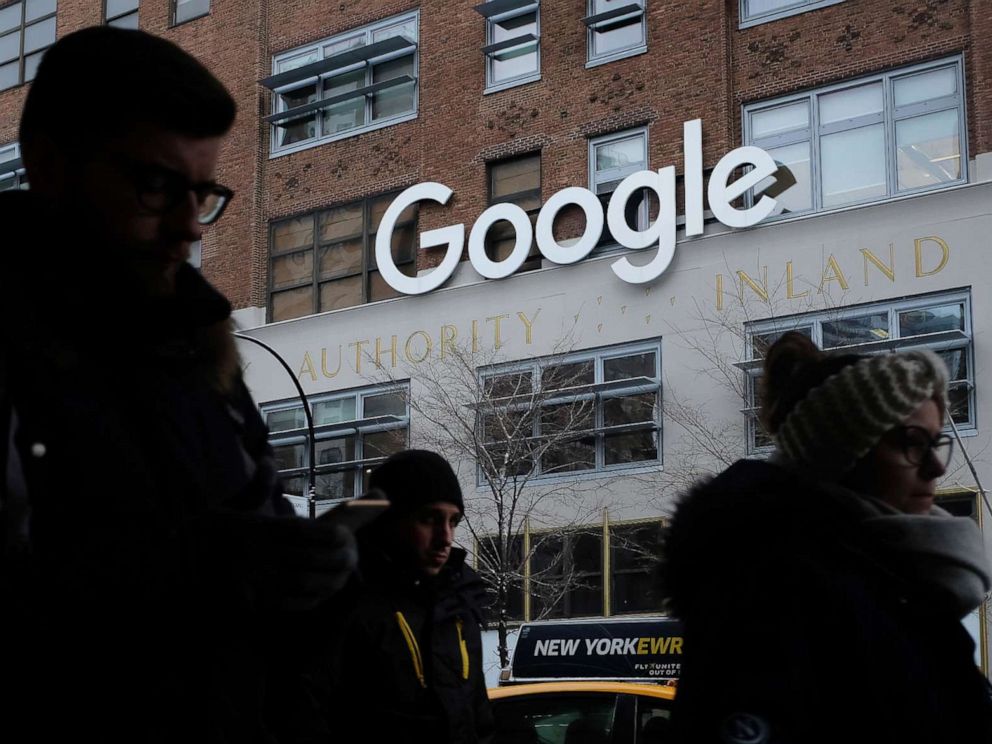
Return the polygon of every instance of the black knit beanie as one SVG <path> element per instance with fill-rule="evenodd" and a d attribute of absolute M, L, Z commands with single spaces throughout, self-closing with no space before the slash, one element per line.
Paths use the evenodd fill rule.
<path fill-rule="evenodd" d="M 451 503 L 464 513 L 463 497 L 458 479 L 449 463 L 437 453 L 425 450 L 405 450 L 391 456 L 371 473 L 369 482 L 370 490 L 375 489 L 382 491 L 391 503 L 391 510 L 395 514 L 411 512 L 424 505 L 435 502 Z"/>

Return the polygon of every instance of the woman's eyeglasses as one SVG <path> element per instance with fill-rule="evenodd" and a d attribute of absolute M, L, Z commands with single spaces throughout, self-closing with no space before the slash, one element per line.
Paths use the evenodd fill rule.
<path fill-rule="evenodd" d="M 928 455 L 932 452 L 934 458 L 941 466 L 946 468 L 950 461 L 953 450 L 953 439 L 950 435 L 942 433 L 932 438 L 925 428 L 915 426 L 899 426 L 893 430 L 906 458 L 911 464 L 919 466 L 927 462 Z"/>

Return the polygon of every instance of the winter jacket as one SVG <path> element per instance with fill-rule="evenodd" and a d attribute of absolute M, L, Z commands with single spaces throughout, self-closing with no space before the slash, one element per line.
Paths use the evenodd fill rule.
<path fill-rule="evenodd" d="M 190 266 L 181 266 L 174 298 L 143 298 L 71 219 L 49 214 L 31 193 L 0 194 L 0 224 L 5 224 L 4 267 L 0 274 L 0 442 L 3 558 L 0 574 L 4 603 L 4 657 L 0 673 L 6 680 L 0 738 L 12 741 L 267 741 L 260 715 L 266 648 L 288 565 L 281 557 L 301 526 L 287 514 L 264 425 L 244 385 L 230 330 L 230 304 Z"/>
<path fill-rule="evenodd" d="M 465 552 L 453 548 L 448 562 L 437 577 L 429 578 L 415 574 L 374 550 L 363 550 L 360 566 L 361 578 L 335 598 L 318 623 L 319 655 L 313 695 L 320 706 L 333 742 L 388 741 L 470 744 L 489 741 L 493 725 L 482 666 L 480 608 L 485 589 L 479 576 L 464 563 Z"/>
<path fill-rule="evenodd" d="M 685 622 L 684 655 L 673 720 L 678 742 L 690 743 L 812 744 L 874 742 L 979 744 L 992 741 L 992 700 L 988 683 L 974 663 L 974 643 L 960 621 L 962 613 L 947 588 L 924 579 L 937 558 L 913 555 L 910 546 L 883 539 L 887 517 L 876 518 L 868 499 L 843 489 L 808 480 L 802 475 L 769 462 L 740 461 L 714 479 L 699 485 L 679 502 L 663 548 L 662 576 L 673 613 Z"/>

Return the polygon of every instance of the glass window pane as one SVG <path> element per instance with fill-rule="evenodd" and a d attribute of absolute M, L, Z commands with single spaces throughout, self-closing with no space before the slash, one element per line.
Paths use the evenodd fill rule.
<path fill-rule="evenodd" d="M 137 12 L 121 16 L 116 18 L 108 22 L 108 25 L 113 27 L 136 30 L 139 28 L 139 17 Z"/>
<path fill-rule="evenodd" d="M 18 85 L 20 81 L 19 76 L 19 60 L 5 65 L 0 65 L 0 90 Z"/>
<path fill-rule="evenodd" d="M 795 177 L 796 183 L 775 197 L 785 213 L 806 211 L 812 208 L 812 176 L 810 168 L 810 145 L 808 141 L 777 148 L 766 148 L 766 150 L 777 163 L 787 166 Z M 773 179 L 769 177 L 760 181 L 754 192 L 759 193 L 772 184 Z"/>
<path fill-rule="evenodd" d="M 574 577 L 571 583 L 568 600 L 568 617 L 602 616 L 604 609 L 602 586 L 602 575 L 586 576 Z"/>
<path fill-rule="evenodd" d="M 319 257 L 319 278 L 323 279 L 335 276 L 359 273 L 362 269 L 362 259 L 363 243 L 362 238 L 349 241 L 323 246 L 318 249 Z"/>
<path fill-rule="evenodd" d="M 306 425 L 305 413 L 302 407 L 298 407 L 267 412 L 266 417 L 266 423 L 271 433 L 304 428 Z"/>
<path fill-rule="evenodd" d="M 958 110 L 952 109 L 943 112 L 896 121 L 896 137 L 898 172 L 898 186 L 900 190 L 923 187 L 961 179 L 961 161 Z"/>
<path fill-rule="evenodd" d="M 56 18 L 53 17 L 26 27 L 24 33 L 24 51 L 27 53 L 41 49 L 54 43 L 56 32 Z"/>
<path fill-rule="evenodd" d="M 811 326 L 806 326 L 756 334 L 751 337 L 752 358 L 757 359 L 763 358 L 768 348 L 783 335 L 789 331 L 794 331 L 800 333 L 808 338 L 812 338 L 812 330 Z"/>
<path fill-rule="evenodd" d="M 879 124 L 836 133 L 821 137 L 822 193 L 824 207 L 831 207 L 886 196 L 886 182 L 884 135 L 883 126 Z"/>
<path fill-rule="evenodd" d="M 538 68 L 537 41 L 535 41 L 495 53 L 491 58 L 491 77 L 493 83 L 509 80 L 536 72 Z M 527 34 L 537 35 L 536 13 L 529 13 L 510 19 L 490 23 L 492 44 Z"/>
<path fill-rule="evenodd" d="M 912 336 L 951 330 L 964 330 L 964 305 L 960 303 L 956 303 L 935 307 L 909 310 L 899 313 L 899 320 L 900 336 Z"/>
<path fill-rule="evenodd" d="M 638 395 L 618 397 L 606 399 L 603 403 L 603 416 L 604 426 L 615 426 L 633 423 L 648 422 L 655 421 L 655 410 L 657 399 L 657 393 L 652 392 Z"/>
<path fill-rule="evenodd" d="M 357 127 L 362 126 L 365 122 L 365 99 L 363 95 L 356 98 L 322 109 L 323 134 L 331 135 Z"/>
<path fill-rule="evenodd" d="M 956 67 L 952 66 L 894 79 L 893 84 L 894 99 L 896 107 L 953 95 L 957 92 L 958 71 Z"/>
<path fill-rule="evenodd" d="M 363 300 L 362 283 L 362 277 L 360 275 L 323 283 L 320 286 L 320 312 L 362 304 Z"/>
<path fill-rule="evenodd" d="M 20 54 L 20 32 L 16 32 L 0 37 L 0 62 L 6 62 L 10 60 L 18 58 Z"/>
<path fill-rule="evenodd" d="M 315 452 L 316 464 L 320 466 L 333 465 L 356 460 L 355 449 L 355 436 L 348 436 L 338 438 L 318 440 L 315 445 Z"/>
<path fill-rule="evenodd" d="M 373 302 L 401 296 L 401 293 L 396 290 L 386 282 L 378 271 L 369 271 L 369 302 Z"/>
<path fill-rule="evenodd" d="M 21 23 L 22 9 L 21 3 L 17 3 L 0 9 L 0 32 L 8 31 L 20 27 Z"/>
<path fill-rule="evenodd" d="M 389 415 L 401 416 L 405 416 L 407 412 L 406 401 L 406 397 L 401 391 L 366 396 L 363 401 L 364 405 L 364 416 L 369 417 Z"/>
<path fill-rule="evenodd" d="M 336 241 L 362 235 L 363 229 L 363 202 L 358 202 L 337 207 L 327 210 L 320 215 L 320 242 L 326 242 Z"/>
<path fill-rule="evenodd" d="M 373 32 L 373 42 L 377 42 L 394 37 L 401 36 L 411 41 L 417 41 L 417 26 L 415 20 L 411 19 L 404 22 L 391 25 L 385 28 L 379 29 Z"/>
<path fill-rule="evenodd" d="M 379 457 L 387 457 L 406 448 L 406 428 L 368 434 L 364 435 L 364 445 L 363 458 L 368 459 Z"/>
<path fill-rule="evenodd" d="M 660 523 L 643 525 L 615 527 L 611 529 L 611 570 L 617 571 L 630 570 L 649 570 L 655 567 L 659 558 L 662 539 L 662 527 Z"/>
<path fill-rule="evenodd" d="M 415 83 L 412 81 L 374 93 L 372 99 L 372 116 L 373 120 L 394 116 L 413 111 L 414 105 Z M 373 84 L 387 81 L 403 76 L 412 76 L 414 67 L 412 54 L 373 66 Z"/>
<path fill-rule="evenodd" d="M 27 82 L 34 79 L 39 65 L 44 55 L 46 50 L 41 51 L 26 56 L 24 62 L 24 81 Z"/>
<path fill-rule="evenodd" d="M 592 30 L 592 53 L 594 57 L 610 54 L 621 50 L 639 47 L 644 44 L 644 34 L 643 13 L 633 18 L 621 22 L 604 24 L 599 28 Z M 622 0 L 616 5 L 628 4 Z"/>
<path fill-rule="evenodd" d="M 272 284 L 274 290 L 311 281 L 313 277 L 313 252 L 309 251 L 272 258 Z"/>
<path fill-rule="evenodd" d="M 809 105 L 807 100 L 791 104 L 772 108 L 752 113 L 750 119 L 751 139 L 755 140 L 799 129 L 806 129 L 809 125 Z"/>
<path fill-rule="evenodd" d="M 17 188 L 17 179 L 14 174 L 0 176 L 0 192 Z"/>
<path fill-rule="evenodd" d="M 176 11 L 176 24 L 205 14 L 209 12 L 210 4 L 209 0 L 177 0 Z"/>
<path fill-rule="evenodd" d="M 600 531 L 578 532 L 572 535 L 571 546 L 572 570 L 580 572 L 600 572 L 602 568 L 602 535 Z"/>
<path fill-rule="evenodd" d="M 849 120 L 866 115 L 881 112 L 883 108 L 883 94 L 881 81 L 861 86 L 819 96 L 818 100 L 821 126 Z"/>
<path fill-rule="evenodd" d="M 112 18 L 134 11 L 138 10 L 139 4 L 139 0 L 106 0 L 106 17 Z"/>
<path fill-rule="evenodd" d="M 604 439 L 604 464 L 608 466 L 620 464 L 657 460 L 658 456 L 656 432 L 648 429 L 618 434 L 605 434 Z"/>
<path fill-rule="evenodd" d="M 580 401 L 544 407 L 541 412 L 541 433 L 547 446 L 542 457 L 541 464 L 543 473 L 557 473 L 591 469 L 595 467 L 595 436 L 591 431 L 594 427 L 594 411 L 591 401 Z"/>
<path fill-rule="evenodd" d="M 353 396 L 318 402 L 313 405 L 314 426 L 319 426 L 352 421 L 356 419 L 356 400 Z"/>
<path fill-rule="evenodd" d="M 349 37 L 337 40 L 324 46 L 323 51 L 325 58 L 346 51 L 366 45 L 367 35 L 363 32 Z"/>
<path fill-rule="evenodd" d="M 416 276 L 416 266 L 408 265 L 415 260 L 417 234 L 416 223 L 408 223 L 405 225 L 396 227 L 393 232 L 390 247 L 394 262 L 401 272 L 409 276 Z M 376 265 L 374 253 L 375 249 L 376 235 L 371 235 L 369 239 L 369 265 L 375 267 Z"/>
<path fill-rule="evenodd" d="M 573 742 L 611 742 L 616 695 L 573 695 L 544 694 L 505 699 L 493 705 L 496 735 L 494 744 L 534 743 L 547 744 L 569 744 Z"/>
<path fill-rule="evenodd" d="M 860 343 L 884 340 L 890 338 L 889 317 L 887 312 L 881 311 L 860 316 L 830 321 L 825 321 L 821 324 L 822 338 L 822 348 L 826 349 Z"/>
<path fill-rule="evenodd" d="M 657 376 L 655 352 L 646 352 L 629 356 L 605 359 L 603 363 L 604 381 L 611 381 L 642 377 L 654 378 Z"/>
<path fill-rule="evenodd" d="M 377 230 L 383 216 L 386 210 L 398 194 L 393 193 L 372 200 L 370 204 L 370 223 L 373 230 Z M 397 225 L 416 220 L 418 216 L 418 205 L 415 204 L 403 210 L 397 220 Z"/>
<path fill-rule="evenodd" d="M 600 144 L 595 147 L 595 170 L 600 171 L 621 168 L 639 168 L 646 165 L 646 138 L 641 135 L 633 137 Z"/>
<path fill-rule="evenodd" d="M 317 62 L 319 58 L 318 50 L 311 50 L 305 53 L 280 60 L 277 64 L 277 72 L 282 73 L 287 72 L 300 67 Z"/>
<path fill-rule="evenodd" d="M 324 499 L 339 499 L 354 498 L 354 492 L 355 476 L 354 472 L 349 470 L 330 473 L 316 474 L 316 497 Z"/>
<path fill-rule="evenodd" d="M 313 293 L 310 285 L 302 288 L 272 293 L 272 321 L 279 321 L 308 315 L 313 313 Z"/>
<path fill-rule="evenodd" d="M 629 572 L 631 573 L 614 574 L 612 581 L 611 596 L 612 612 L 616 614 L 655 611 L 663 608 L 663 598 L 658 587 L 658 581 L 652 572 Z"/>
<path fill-rule="evenodd" d="M 483 383 L 485 395 L 490 398 L 499 398 L 530 393 L 532 386 L 532 375 L 529 369 L 525 371 L 485 376 Z"/>
<path fill-rule="evenodd" d="M 947 366 L 949 374 L 949 381 L 964 380 L 968 379 L 968 350 L 965 348 L 951 349 L 937 352 Z"/>
<path fill-rule="evenodd" d="M 287 478 L 283 478 L 282 483 L 283 493 L 296 496 L 302 496 L 306 488 L 306 476 L 297 476 L 299 477 Z"/>
<path fill-rule="evenodd" d="M 595 382 L 595 369 L 593 360 L 585 360 L 576 362 L 566 362 L 555 364 L 550 364 L 541 370 L 541 384 L 543 390 L 550 391 L 592 384 Z"/>
<path fill-rule="evenodd" d="M 749 17 L 759 15 L 789 8 L 794 6 L 801 5 L 811 0 L 746 0 L 746 6 L 745 17 Z"/>
<path fill-rule="evenodd" d="M 305 247 L 311 247 L 313 243 L 313 215 L 306 216 L 280 221 L 273 226 L 273 253 L 280 253 Z"/>
<path fill-rule="evenodd" d="M 317 136 L 317 120 L 316 115 L 310 115 L 279 126 L 280 135 L 279 146 L 286 146 L 313 138 Z"/>
<path fill-rule="evenodd" d="M 278 470 L 283 470 L 299 468 L 305 466 L 305 444 L 293 444 L 291 445 L 282 445 L 273 447 L 273 451 L 275 463 Z"/>
<path fill-rule="evenodd" d="M 26 0 L 25 19 L 27 24 L 41 17 L 55 13 L 57 8 L 57 0 Z M 53 42 L 54 40 L 54 32 L 53 34 Z"/>
<path fill-rule="evenodd" d="M 495 163 L 490 166 L 490 186 L 492 199 L 503 198 L 522 192 L 540 189 L 541 157 L 538 153 L 526 157 Z"/>

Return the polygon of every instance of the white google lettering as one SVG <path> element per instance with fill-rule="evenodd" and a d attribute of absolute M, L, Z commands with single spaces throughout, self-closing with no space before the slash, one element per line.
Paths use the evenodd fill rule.
<path fill-rule="evenodd" d="M 541 208 L 533 235 L 529 218 L 520 207 L 507 203 L 494 205 L 485 210 L 473 225 L 468 242 L 469 262 L 482 277 L 498 280 L 512 275 L 526 261 L 533 238 L 545 259 L 560 265 L 574 264 L 586 258 L 600 240 L 605 222 L 618 244 L 636 251 L 657 245 L 657 253 L 646 265 L 634 265 L 625 256 L 610 264 L 613 271 L 623 281 L 634 284 L 649 283 L 663 274 L 674 259 L 676 243 L 676 197 L 674 165 L 655 171 L 638 171 L 628 176 L 614 189 L 605 216 L 599 198 L 586 188 L 568 187 L 552 195 Z M 464 223 L 427 231 L 420 235 L 420 249 L 446 246 L 445 256 L 437 267 L 422 276 L 408 277 L 398 270 L 390 252 L 395 223 L 404 210 L 419 201 L 431 201 L 446 205 L 453 191 L 442 183 L 428 182 L 410 187 L 397 196 L 385 213 L 378 228 L 375 246 L 376 263 L 383 279 L 401 294 L 423 294 L 438 288 L 451 276 L 461 257 L 465 240 Z M 768 153 L 754 146 L 743 146 L 722 156 L 710 176 L 707 192 L 710 209 L 720 222 L 735 229 L 757 224 L 775 211 L 776 200 L 766 193 L 750 208 L 736 208 L 731 203 L 762 180 L 776 173 L 777 165 Z M 703 197 L 702 123 L 699 119 L 683 123 L 683 144 L 685 175 L 685 223 L 687 236 L 703 234 Z M 624 215 L 630 198 L 643 189 L 654 191 L 660 205 L 658 218 L 642 231 L 631 228 Z M 568 205 L 578 206 L 584 213 L 586 225 L 582 236 L 563 245 L 554 239 L 553 226 L 557 214 Z M 515 248 L 502 261 L 494 261 L 486 254 L 485 241 L 490 228 L 499 221 L 507 221 L 515 228 Z M 744 166 L 751 169 L 735 181 L 728 182 L 735 170 Z"/>

